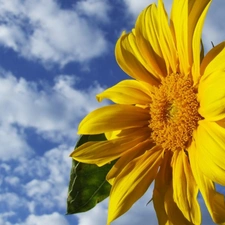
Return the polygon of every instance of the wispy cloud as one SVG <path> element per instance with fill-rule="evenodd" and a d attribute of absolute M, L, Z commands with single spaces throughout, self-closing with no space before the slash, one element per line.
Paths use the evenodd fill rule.
<path fill-rule="evenodd" d="M 152 2 L 154 1 L 144 0 L 140 1 L 132 0 L 123 0 L 124 3 L 126 7 L 126 11 L 130 17 L 131 14 L 135 19 L 141 11 Z"/>
<path fill-rule="evenodd" d="M 19 160 L 20 162 L 14 168 L 14 174 L 21 178 L 25 176 L 27 181 L 22 184 L 21 187 L 23 192 L 23 196 L 27 198 L 31 204 L 30 212 L 35 213 L 47 211 L 53 211 L 57 208 L 58 209 L 65 210 L 65 206 L 66 202 L 68 181 L 69 177 L 69 173 L 71 165 L 71 159 L 69 155 L 74 146 L 60 146 L 50 150 L 45 153 L 41 156 L 37 156 L 30 158 L 24 158 Z"/>
<path fill-rule="evenodd" d="M 28 156 L 20 157 L 15 163 L 8 163 L 11 167 L 8 171 L 1 169 L 1 174 L 5 175 L 2 181 L 0 193 L 0 207 L 1 211 L 0 216 L 8 217 L 7 221 L 13 221 L 9 218 L 16 219 L 19 224 L 25 224 L 29 225 L 34 224 L 52 224 L 47 222 L 50 218 L 54 221 L 58 219 L 58 222 L 53 224 L 67 224 L 65 216 L 66 202 L 69 174 L 71 163 L 71 159 L 69 158 L 69 154 L 74 146 L 59 146 L 59 147 L 49 150 L 41 156 L 36 155 L 32 157 L 26 157 Z M 13 173 L 14 181 L 9 184 L 10 177 L 12 182 L 12 175 Z M 24 223 L 19 222 L 23 218 L 27 218 Z M 54 211 L 61 211 L 62 215 L 60 215 Z M 5 214 L 10 211 L 14 213 L 9 214 L 11 215 Z M 43 219 L 46 223 L 40 223 Z M 23 217 L 21 218 L 21 212 L 23 212 Z M 15 187 L 14 183 L 15 181 L 17 185 Z M 48 213 L 50 215 L 43 215 Z M 41 215 L 43 216 L 34 216 L 36 215 Z M 59 223 L 60 220 L 63 223 Z"/>
<path fill-rule="evenodd" d="M 79 120 L 86 114 L 101 104 L 98 104 L 95 98 L 95 95 L 103 90 L 97 82 L 93 82 L 93 85 L 84 91 L 76 88 L 76 80 L 75 76 L 61 75 L 57 76 L 54 81 L 54 84 L 51 88 L 47 83 L 43 82 L 39 84 L 25 80 L 24 78 L 17 78 L 12 74 L 3 70 L 0 73 L 0 105 L 1 109 L 0 124 L 1 128 L 0 135 L 1 143 L 3 143 L 7 149 L 13 149 L 17 146 L 25 151 L 29 148 L 23 140 L 19 139 L 20 136 L 26 138 L 26 136 L 23 132 L 24 130 L 14 126 L 17 125 L 23 128 L 34 128 L 36 132 L 44 138 L 51 139 L 51 141 L 58 142 L 65 138 L 68 140 L 74 139 L 76 132 L 76 126 Z M 13 150 L 10 151 L 1 154 L 5 154 L 6 157 L 11 154 Z M 9 142 L 8 138 L 13 138 L 14 142 Z M 10 137 L 7 136 L 8 132 L 12 134 Z M 14 154 L 16 158 L 19 155 Z"/>
<path fill-rule="evenodd" d="M 79 1 L 75 4 L 75 8 L 79 15 L 83 15 L 86 16 L 91 19 L 95 18 L 98 22 L 103 23 L 108 23 L 110 18 L 109 19 L 108 13 L 110 12 L 111 6 L 108 1 L 102 0 L 82 0 L 84 1 Z"/>
<path fill-rule="evenodd" d="M 45 224 L 51 224 L 49 221 L 59 221 L 53 224 L 67 225 L 68 223 L 63 215 L 66 210 L 66 203 L 67 193 L 71 163 L 70 153 L 73 149 L 77 137 L 76 132 L 78 123 L 84 115 L 101 105 L 95 100 L 95 95 L 104 89 L 97 82 L 93 82 L 91 86 L 85 90 L 81 90 L 77 86 L 78 79 L 73 75 L 60 75 L 56 76 L 51 86 L 47 81 L 42 80 L 38 83 L 28 81 L 23 78 L 17 78 L 10 72 L 0 69 L 0 105 L 1 109 L 0 124 L 0 141 L 1 145 L 0 154 L 0 166 L 1 174 L 0 181 L 1 185 L 0 194 L 0 220 L 7 220 L 9 225 L 13 221 L 17 221 L 16 225 Z M 27 139 L 27 129 L 32 128 L 36 134 L 36 138 L 40 138 L 52 142 L 56 147 L 48 149 L 44 152 L 39 150 L 36 146 L 30 145 Z M 63 213 L 61 215 L 55 211 Z M 21 210 L 23 216 L 21 219 Z M 8 215 L 7 212 L 13 212 Z"/>
<path fill-rule="evenodd" d="M 31 154 L 32 151 L 30 146 L 28 145 L 26 141 L 26 137 L 23 132 L 23 129 L 18 128 L 5 122 L 4 121 L 4 118 L 1 119 L 3 119 L 0 123 L 0 142 L 1 144 L 0 157 L 2 161 L 8 161 L 6 160 L 16 159 L 21 156 Z M 6 116 L 6 114 L 2 114 L 2 117 Z M 3 109 L 2 112 L 4 111 Z"/>
<path fill-rule="evenodd" d="M 83 62 L 106 53 L 108 44 L 103 32 L 99 27 L 97 23 L 100 19 L 106 21 L 109 9 L 109 6 L 103 1 L 93 1 L 89 0 L 76 3 L 78 5 L 72 9 L 61 9 L 59 4 L 54 0 L 16 0 L 8 1 L 0 0 L 0 43 L 7 48 L 11 48 L 27 59 L 39 61 L 47 66 L 53 63 L 59 64 L 62 66 L 72 61 Z M 88 17 L 83 17 L 82 14 L 88 15 Z"/>
<path fill-rule="evenodd" d="M 68 225 L 68 223 L 64 216 L 63 216 L 56 212 L 55 212 L 51 214 L 37 215 L 29 215 L 29 216 L 24 222 L 20 223 L 16 223 L 15 225 L 48 225 Z"/>

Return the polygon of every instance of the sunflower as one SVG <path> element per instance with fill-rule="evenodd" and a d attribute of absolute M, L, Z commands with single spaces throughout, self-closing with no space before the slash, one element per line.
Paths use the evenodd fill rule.
<path fill-rule="evenodd" d="M 215 184 L 225 185 L 225 46 L 224 42 L 214 47 L 204 56 L 201 35 L 204 20 L 211 1 L 207 0 L 174 0 L 169 20 L 162 0 L 158 0 L 158 5 L 152 4 L 142 11 L 137 19 L 134 29 L 129 33 L 123 33 L 117 42 L 115 50 L 116 59 L 121 69 L 132 78 L 121 82 L 97 95 L 98 102 L 106 98 L 116 103 L 98 109 L 92 112 L 81 121 L 78 130 L 78 134 L 96 134 L 105 133 L 107 140 L 98 142 L 88 142 L 76 149 L 71 155 L 76 160 L 86 163 L 92 163 L 101 166 L 117 159 L 116 163 L 109 172 L 106 178 L 112 186 L 110 194 L 108 224 L 123 214 L 144 194 L 154 180 L 154 187 L 152 199 L 160 225 L 167 224 L 179 225 L 190 224 L 196 225 L 201 224 L 201 213 L 197 197 L 200 191 L 214 223 L 225 224 L 225 207 L 224 196 L 216 191 Z"/>

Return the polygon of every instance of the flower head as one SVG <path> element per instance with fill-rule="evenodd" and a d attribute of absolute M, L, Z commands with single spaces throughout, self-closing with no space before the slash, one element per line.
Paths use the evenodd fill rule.
<path fill-rule="evenodd" d="M 115 52 L 117 61 L 121 68 L 133 79 L 124 80 L 96 96 L 99 101 L 105 98 L 112 100 L 115 104 L 98 109 L 90 113 L 79 125 L 79 134 L 94 134 L 105 133 L 107 140 L 99 142 L 89 142 L 76 149 L 71 155 L 76 160 L 87 163 L 94 163 L 101 166 L 114 160 L 118 159 L 107 175 L 107 179 L 112 185 L 110 196 L 108 224 L 124 213 L 144 194 L 155 179 L 154 189 L 152 198 L 157 215 L 159 224 L 192 224 L 196 225 L 201 223 L 201 213 L 197 198 L 198 192 L 200 191 L 212 218 L 215 223 L 225 223 L 225 207 L 224 196 L 216 191 L 214 183 L 225 185 L 225 84 L 225 43 L 221 43 L 210 50 L 205 57 L 202 53 L 201 33 L 205 17 L 211 0 L 174 0 L 169 21 L 162 0 L 158 0 L 158 5 L 152 4 L 142 11 L 138 18 L 134 29 L 129 33 L 123 33 L 117 42 Z"/>

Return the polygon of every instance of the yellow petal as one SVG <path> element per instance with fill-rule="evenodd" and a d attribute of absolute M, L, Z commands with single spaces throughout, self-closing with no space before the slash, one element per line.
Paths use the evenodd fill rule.
<path fill-rule="evenodd" d="M 171 184 L 167 191 L 165 197 L 165 209 L 168 216 L 168 219 L 172 225 L 196 225 L 187 220 L 179 209 L 174 201 L 173 196 L 173 189 Z"/>
<path fill-rule="evenodd" d="M 143 11 L 139 16 L 136 23 L 135 28 L 137 43 L 138 47 L 139 47 L 142 54 L 146 60 L 148 66 L 148 70 L 152 73 L 156 75 L 157 78 L 161 78 L 166 76 L 167 72 L 166 69 L 166 65 L 164 60 L 163 57 L 159 39 L 159 31 L 158 12 L 157 8 L 155 4 L 152 4 Z"/>
<path fill-rule="evenodd" d="M 169 220 L 168 216 L 166 212 L 164 202 L 165 204 L 165 195 L 171 185 L 172 177 L 172 172 L 170 164 L 171 162 L 171 155 L 173 155 L 169 152 L 166 152 L 164 156 L 164 158 L 159 170 L 159 171 L 155 180 L 155 183 L 153 191 L 153 198 L 152 198 L 154 206 L 158 220 L 158 224 L 161 225 L 172 225 L 172 224 Z"/>
<path fill-rule="evenodd" d="M 195 141 L 193 141 L 192 144 L 189 149 L 189 155 L 190 163 L 194 177 L 199 188 L 206 205 L 211 216 L 214 222 L 220 224 L 225 222 L 225 207 L 224 196 L 215 190 L 215 187 L 212 181 L 205 176 L 201 171 L 198 164 L 199 164 L 199 160 L 203 160 L 200 158 L 198 158 L 198 149 L 196 145 Z"/>
<path fill-rule="evenodd" d="M 216 121 L 225 118 L 225 90 L 224 86 L 225 82 L 225 71 L 215 71 L 204 79 L 201 79 L 200 82 L 198 90 L 198 99 L 200 103 L 199 113 L 206 119 L 212 121 Z"/>
<path fill-rule="evenodd" d="M 159 165 L 161 164 L 162 160 L 163 151 L 162 151 L 161 147 L 155 147 L 150 150 L 145 152 L 144 154 L 128 163 L 121 173 L 117 176 L 111 189 L 109 207 L 108 224 L 126 212 L 146 191 L 154 179 L 157 173 Z"/>
<path fill-rule="evenodd" d="M 198 188 L 194 179 L 192 173 L 188 160 L 188 158 L 184 151 L 175 151 L 172 159 L 173 177 L 173 189 L 174 193 L 173 196 L 174 200 L 178 207 L 186 218 L 189 221 L 196 225 L 201 224 L 201 214 L 199 205 L 197 199 L 198 192 Z"/>
<path fill-rule="evenodd" d="M 98 102 L 99 101 L 101 101 L 106 98 L 111 100 L 116 103 L 121 104 L 149 104 L 151 101 L 151 99 L 149 91 L 143 83 L 135 80 L 123 80 L 114 86 L 110 88 L 107 89 L 101 93 L 97 95 Z"/>
<path fill-rule="evenodd" d="M 155 186 L 153 192 L 153 199 L 154 207 L 156 211 L 159 225 L 190 225 L 193 223 L 191 223 L 184 217 L 182 213 L 179 209 L 174 201 L 173 194 L 172 179 L 171 158 L 172 153 L 168 152 L 165 153 L 163 162 L 160 167 L 160 169 L 155 180 Z"/>
<path fill-rule="evenodd" d="M 221 71 L 225 70 L 225 64 L 224 60 L 225 56 L 225 42 L 223 42 L 219 44 L 211 49 L 204 58 L 201 64 L 201 72 L 202 76 L 201 80 L 207 79 L 210 75 L 217 71 Z"/>
<path fill-rule="evenodd" d="M 117 130 L 117 131 L 106 132 L 104 133 L 107 140 L 109 140 L 114 139 L 118 137 L 118 134 L 122 133 L 121 132 L 121 130 Z"/>
<path fill-rule="evenodd" d="M 121 130 L 136 127 L 143 127 L 148 125 L 148 121 L 150 118 L 148 110 L 145 110 L 139 107 L 127 105 L 109 105 L 111 106 L 106 106 L 98 109 L 90 113 L 83 119 L 79 125 L 78 130 L 78 134 L 97 134 L 104 133 L 110 131 Z"/>
<path fill-rule="evenodd" d="M 177 53 L 174 40 L 169 25 L 168 21 L 168 17 L 164 7 L 163 0 L 158 0 L 158 11 L 159 31 L 159 41 L 161 45 L 161 50 L 166 64 L 167 70 L 167 74 L 176 73 L 177 71 L 177 65 L 178 61 L 177 57 Z"/>
<path fill-rule="evenodd" d="M 148 7 L 142 12 L 138 18 L 135 28 L 136 35 L 137 45 L 140 51 L 145 58 L 147 62 L 146 68 L 152 73 L 157 75 L 155 76 L 161 78 L 171 73 L 177 73 L 177 54 L 174 39 L 170 28 L 167 14 L 164 7 L 163 0 L 158 0 L 158 8 L 154 3 Z"/>
<path fill-rule="evenodd" d="M 114 160 L 118 158 L 124 154 L 128 151 L 133 149 L 133 148 L 138 150 L 138 147 L 139 143 L 145 141 L 148 137 L 148 135 L 136 135 L 132 136 L 127 136 L 105 141 L 93 141 L 87 142 L 82 145 L 74 150 L 71 154 L 70 156 L 77 161 L 89 164 L 96 164 L 99 166 L 101 166 Z"/>
<path fill-rule="evenodd" d="M 189 27 L 188 31 L 189 31 L 188 37 L 189 45 L 188 43 L 189 51 L 190 62 L 193 62 L 192 72 L 193 82 L 194 80 L 194 85 L 198 83 L 200 76 L 200 56 L 201 40 L 202 30 L 205 18 L 209 7 L 211 2 L 211 0 L 205 0 L 203 1 L 196 1 L 192 4 L 190 5 L 192 6 L 189 10 L 189 24 L 188 22 Z"/>
<path fill-rule="evenodd" d="M 119 159 L 117 161 L 115 164 L 108 173 L 106 178 L 108 182 L 112 185 L 113 185 L 116 176 L 122 171 L 125 166 L 126 165 L 135 158 L 139 157 L 141 155 L 147 150 L 148 150 L 154 146 L 155 144 L 153 143 L 148 139 L 142 142 L 141 142 L 132 148 L 128 151 Z"/>
<path fill-rule="evenodd" d="M 196 155 L 199 160 L 198 165 L 199 163 L 199 168 L 202 172 L 207 177 L 211 180 L 222 185 L 225 185 L 225 141 L 224 143 L 225 137 L 225 129 L 216 123 L 214 122 L 204 121 L 200 121 L 199 126 L 196 132 L 195 139 L 196 143 L 197 151 Z"/>
<path fill-rule="evenodd" d="M 145 66 L 147 64 L 136 44 L 136 39 L 135 35 L 133 30 L 133 32 L 127 34 L 123 33 L 116 43 L 115 54 L 117 62 L 123 71 L 129 75 L 134 79 L 144 81 L 153 85 L 157 85 L 159 84 L 159 80 L 154 75 L 149 72 Z"/>
<path fill-rule="evenodd" d="M 189 15 L 192 10 L 194 4 L 196 0 L 188 0 L 188 11 Z"/>
<path fill-rule="evenodd" d="M 173 2 L 171 14 L 171 24 L 174 31 L 177 44 L 177 52 L 180 64 L 179 69 L 182 74 L 187 75 L 189 74 L 190 67 L 189 63 L 188 50 L 188 1 L 180 0 L 174 0 Z"/>
<path fill-rule="evenodd" d="M 147 127 L 140 128 L 136 129 L 138 128 L 132 128 L 123 130 L 119 130 L 108 132 L 103 133 L 105 134 L 107 140 L 111 140 L 119 137 L 127 136 L 131 136 L 131 135 L 135 137 L 138 136 L 143 136 L 147 135 L 147 137 L 150 137 L 151 133 L 151 132 L 150 128 L 146 126 Z"/>

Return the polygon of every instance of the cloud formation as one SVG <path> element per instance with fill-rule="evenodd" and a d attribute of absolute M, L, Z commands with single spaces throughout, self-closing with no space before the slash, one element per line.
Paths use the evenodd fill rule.
<path fill-rule="evenodd" d="M 16 0 L 8 1 L 0 0 L 0 44 L 7 48 L 10 48 L 27 59 L 32 60 L 37 60 L 48 66 L 53 63 L 62 66 L 70 62 L 82 62 L 90 60 L 103 54 L 107 51 L 108 43 L 102 31 L 98 25 L 99 20 L 103 20 L 106 21 L 108 17 L 109 5 L 104 1 L 95 1 L 89 0 L 78 2 L 76 6 L 72 9 L 62 9 L 56 0 Z M 88 17 L 84 17 L 81 15 L 88 15 Z"/>
<path fill-rule="evenodd" d="M 104 89 L 97 82 L 93 82 L 91 86 L 85 90 L 77 88 L 77 80 L 76 76 L 70 75 L 62 75 L 56 76 L 51 87 L 48 82 L 43 80 L 38 83 L 28 81 L 22 77 L 17 78 L 10 72 L 0 69 L 0 105 L 1 109 L 0 122 L 0 169 L 1 173 L 0 182 L 1 186 L 0 193 L 0 221 L 9 221 L 6 224 L 28 225 L 51 224 L 49 221 L 59 221 L 52 224 L 66 225 L 69 224 L 65 216 L 67 192 L 71 165 L 71 159 L 69 155 L 72 151 L 77 138 L 76 133 L 77 125 L 83 116 L 100 105 L 95 99 L 95 95 Z M 48 141 L 52 142 L 56 147 L 46 150 L 38 149 L 35 145 L 31 145 L 27 138 L 29 130 L 32 128 L 36 134 L 36 138 L 42 138 L 43 142 Z M 20 223 L 21 219 L 25 222 Z M 11 222 L 12 221 L 17 221 L 17 223 Z"/>
<path fill-rule="evenodd" d="M 126 9 L 127 13 L 132 15 L 135 19 L 143 9 L 150 4 L 152 3 L 148 0 L 137 1 L 135 0 L 123 0 L 126 7 Z"/>
<path fill-rule="evenodd" d="M 110 12 L 111 6 L 108 1 L 102 0 L 82 0 L 84 1 L 79 1 L 75 4 L 75 8 L 79 15 L 84 15 L 91 19 L 94 18 L 99 22 L 101 23 L 105 23 L 109 22 L 109 18 L 108 13 Z"/>
<path fill-rule="evenodd" d="M 60 75 L 55 78 L 53 86 L 51 87 L 46 83 L 39 84 L 25 80 L 24 78 L 17 78 L 9 72 L 2 70 L 0 73 L 0 105 L 1 109 L 0 124 L 2 128 L 0 132 L 0 138 L 1 142 L 9 151 L 0 152 L 0 155 L 4 158 L 3 154 L 9 155 L 14 150 L 9 150 L 17 146 L 22 149 L 26 154 L 26 149 L 29 150 L 29 146 L 23 140 L 27 138 L 24 132 L 24 128 L 32 128 L 43 137 L 57 143 L 66 138 L 66 140 L 73 140 L 75 136 L 78 121 L 86 114 L 101 104 L 96 102 L 95 95 L 103 90 L 98 84 L 97 82 L 84 91 L 76 88 L 76 76 Z M 13 137 L 14 143 L 9 141 L 8 139 Z M 12 136 L 7 138 L 8 133 L 12 133 Z M 23 139 L 19 139 L 19 137 L 24 137 Z M 19 155 L 14 154 L 16 158 Z"/>
<path fill-rule="evenodd" d="M 55 212 L 51 214 L 37 215 L 32 215 L 34 214 L 29 215 L 27 219 L 24 222 L 20 223 L 16 223 L 15 225 L 48 225 L 69 225 L 69 224 L 65 218 L 63 216 L 56 212 Z"/>

